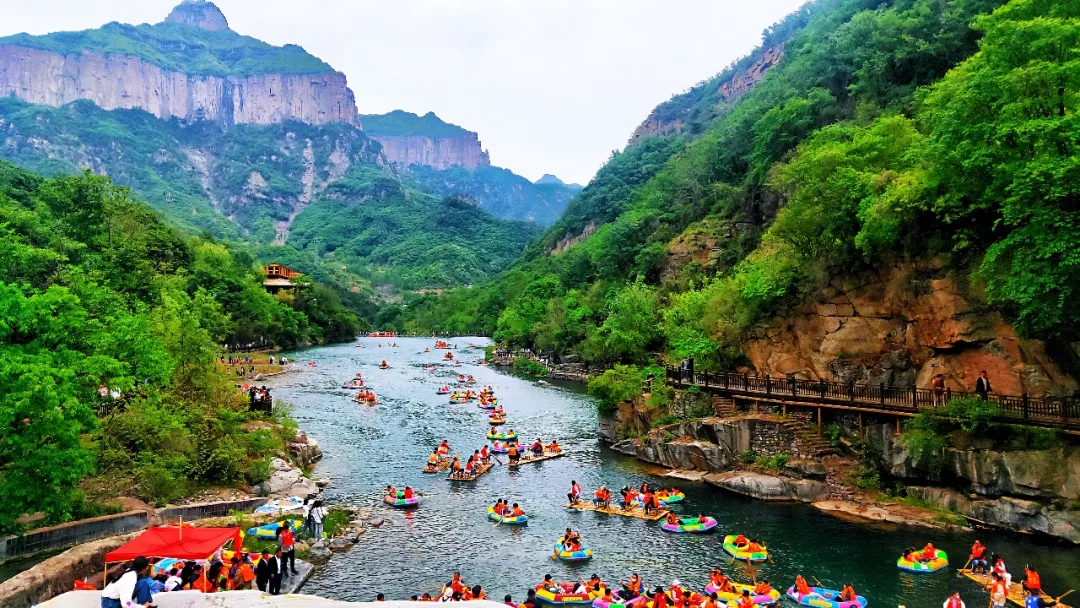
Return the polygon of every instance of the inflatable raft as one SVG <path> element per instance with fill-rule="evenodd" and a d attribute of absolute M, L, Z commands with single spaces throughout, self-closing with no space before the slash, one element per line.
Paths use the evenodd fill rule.
<path fill-rule="evenodd" d="M 486 410 L 493 410 L 496 408 L 496 404 L 493 402 L 479 402 L 477 405 L 478 408 Z"/>
<path fill-rule="evenodd" d="M 565 550 L 561 542 L 557 542 L 554 546 L 554 551 L 558 560 L 569 562 L 579 562 L 588 560 L 592 558 L 593 552 L 587 547 L 583 545 L 576 551 L 571 551 Z"/>
<path fill-rule="evenodd" d="M 781 592 L 773 588 L 770 593 L 766 595 L 759 595 L 754 593 L 754 586 L 746 584 L 732 582 L 735 592 L 720 592 L 715 585 L 710 584 L 705 587 L 706 594 L 717 593 L 717 597 L 720 602 L 728 602 L 737 601 L 741 596 L 744 590 L 749 591 L 752 599 L 755 604 L 766 605 L 774 604 L 781 599 Z"/>
<path fill-rule="evenodd" d="M 803 596 L 797 593 L 793 586 L 787 590 L 786 595 L 796 602 L 804 606 L 809 606 L 815 608 L 865 608 L 869 602 L 862 596 L 857 595 L 855 601 L 839 601 L 840 592 L 836 590 L 819 587 L 810 587 L 811 593 L 807 595 Z"/>
<path fill-rule="evenodd" d="M 506 417 L 499 417 L 493 416 L 489 418 L 488 425 L 493 426 L 500 425 L 506 423 Z"/>
<path fill-rule="evenodd" d="M 731 555 L 738 561 L 763 562 L 768 559 L 768 554 L 767 547 L 762 547 L 762 551 L 753 552 L 749 552 L 742 548 L 736 547 L 735 542 L 737 535 L 729 535 L 724 538 L 723 545 L 724 550 Z"/>
<path fill-rule="evenodd" d="M 660 493 L 659 491 L 656 495 L 659 501 L 664 504 L 673 504 L 681 502 L 685 499 L 685 494 L 680 491 L 673 494 Z"/>
<path fill-rule="evenodd" d="M 528 521 L 528 515 L 523 515 L 516 517 L 505 516 L 496 514 L 493 507 L 489 506 L 487 509 L 487 515 L 490 520 L 499 522 L 505 525 L 525 525 Z"/>
<path fill-rule="evenodd" d="M 403 492 L 398 491 L 395 498 L 388 495 L 383 497 L 383 502 L 388 505 L 398 508 L 408 508 L 418 506 L 420 502 L 419 496 L 415 495 L 411 498 L 406 499 Z"/>
<path fill-rule="evenodd" d="M 697 517 L 679 518 L 678 524 L 666 523 L 662 526 L 664 530 L 675 533 L 702 533 L 707 532 L 715 528 L 719 524 L 713 517 L 706 517 L 705 523 L 700 523 Z"/>
<path fill-rule="evenodd" d="M 640 595 L 628 600 L 624 600 L 620 597 L 613 594 L 612 597 L 613 601 L 609 602 L 602 597 L 595 599 L 592 603 L 593 608 L 626 608 L 634 606 L 645 601 L 646 600 L 645 596 Z"/>
<path fill-rule="evenodd" d="M 492 433 L 490 430 L 485 437 L 489 440 L 512 441 L 516 440 L 517 436 L 516 432 L 510 431 L 506 432 Z"/>
<path fill-rule="evenodd" d="M 547 589 L 542 585 L 536 586 L 536 599 L 542 603 L 553 605 L 592 605 L 595 600 L 602 595 L 603 592 L 590 591 L 586 593 L 573 593 L 575 584 L 564 584 L 557 585 L 561 589 L 557 592 Z"/>
<path fill-rule="evenodd" d="M 922 574 L 935 572 L 947 566 L 948 560 L 947 554 L 943 551 L 937 548 L 935 559 L 926 562 L 905 560 L 902 555 L 897 561 L 897 565 L 899 569 L 909 572 Z"/>
<path fill-rule="evenodd" d="M 245 533 L 248 536 L 254 536 L 261 539 L 272 539 L 276 538 L 276 532 L 279 526 L 289 525 L 294 533 L 298 533 L 303 527 L 303 521 L 298 518 L 293 520 L 283 520 L 279 522 L 267 524 L 261 526 L 249 528 Z"/>

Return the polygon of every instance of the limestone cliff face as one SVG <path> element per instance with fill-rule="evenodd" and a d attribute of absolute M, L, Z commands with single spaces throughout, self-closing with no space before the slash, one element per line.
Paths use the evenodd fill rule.
<path fill-rule="evenodd" d="M 161 119 L 208 120 L 227 124 L 272 124 L 292 120 L 315 125 L 340 122 L 358 125 L 358 117 L 352 92 L 347 88 L 345 76 L 340 73 L 314 74 L 263 74 L 240 77 L 224 77 L 195 75 L 169 70 L 127 55 L 88 52 L 68 55 L 10 45 L 0 46 L 0 95 L 13 95 L 27 102 L 58 107 L 79 99 L 87 99 L 104 109 L 142 109 Z"/>
<path fill-rule="evenodd" d="M 820 294 L 819 300 L 805 304 L 792 317 L 777 319 L 750 338 L 745 351 L 757 372 L 777 375 L 790 374 L 804 378 L 877 383 L 882 382 L 892 385 L 928 387 L 933 376 L 941 372 L 952 390 L 971 391 L 980 370 L 987 370 L 995 391 L 1004 394 L 1071 394 L 1078 386 L 1048 355 L 1041 341 L 1021 339 L 1003 316 L 987 308 L 933 264 L 929 267 L 904 266 L 882 275 L 837 279 Z"/>
<path fill-rule="evenodd" d="M 384 155 L 389 162 L 405 167 L 415 164 L 425 165 L 440 170 L 458 166 L 471 170 L 491 165 L 488 153 L 483 149 L 476 133 L 468 132 L 464 135 L 451 137 L 434 137 L 419 135 L 403 135 L 367 134 L 382 145 Z"/>

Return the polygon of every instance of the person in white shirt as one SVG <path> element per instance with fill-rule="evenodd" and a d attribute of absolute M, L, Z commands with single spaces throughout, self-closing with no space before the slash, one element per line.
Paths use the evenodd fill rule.
<path fill-rule="evenodd" d="M 101 608 L 135 608 L 141 604 L 136 603 L 136 587 L 140 577 L 146 573 L 149 568 L 149 560 L 143 556 L 135 557 L 132 567 L 127 571 L 116 581 L 106 586 L 102 591 Z M 148 607 L 152 606 L 151 600 L 147 599 L 141 605 Z M 145 596 L 149 598 L 148 591 Z"/>
<path fill-rule="evenodd" d="M 174 568 L 170 573 L 164 585 L 164 592 L 170 592 L 176 590 L 182 585 L 182 580 L 179 575 L 179 570 Z"/>

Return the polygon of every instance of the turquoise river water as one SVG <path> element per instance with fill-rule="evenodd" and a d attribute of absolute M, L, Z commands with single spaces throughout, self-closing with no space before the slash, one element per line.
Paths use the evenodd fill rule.
<path fill-rule="evenodd" d="M 970 608 L 986 606 L 987 594 L 951 568 L 931 575 L 904 574 L 894 564 L 902 549 L 930 542 L 947 551 L 956 567 L 964 563 L 976 532 L 948 533 L 923 529 L 853 523 L 820 512 L 805 505 L 758 502 L 702 484 L 679 482 L 687 497 L 678 510 L 690 514 L 705 512 L 721 522 L 713 535 L 678 535 L 664 532 L 658 523 L 563 508 L 571 479 L 580 482 L 588 494 L 601 483 L 615 489 L 640 482 L 668 483 L 655 475 L 658 470 L 607 450 L 596 438 L 597 419 L 593 400 L 578 386 L 536 386 L 532 381 L 474 364 L 483 357 L 483 350 L 465 348 L 467 344 L 488 344 L 484 338 L 456 338 L 459 368 L 440 363 L 445 351 L 421 352 L 434 341 L 417 338 L 362 338 L 363 349 L 345 344 L 288 353 L 300 370 L 273 380 L 275 398 L 290 402 L 301 428 L 318 440 L 325 454 L 315 473 L 334 480 L 326 491 L 327 500 L 383 508 L 386 524 L 369 532 L 351 552 L 335 555 L 327 565 L 319 567 L 303 592 L 336 599 L 370 601 L 381 591 L 389 599 L 407 599 L 411 594 L 434 593 L 458 569 L 468 584 L 480 584 L 494 600 L 510 594 L 518 601 L 549 572 L 562 581 L 596 574 L 613 583 L 639 572 L 649 586 L 668 585 L 675 578 L 700 591 L 712 566 L 722 566 L 735 580 L 749 580 L 746 564 L 731 564 L 721 545 L 723 534 L 740 532 L 765 540 L 776 563 L 754 566 L 754 574 L 785 590 L 798 572 L 831 586 L 850 581 L 872 606 L 939 607 L 950 592 L 959 590 Z M 500 465 L 473 484 L 448 482 L 444 476 L 420 473 L 428 453 L 443 438 L 464 455 L 484 444 L 486 413 L 474 404 L 454 405 L 434 393 L 439 385 L 453 383 L 458 373 L 473 374 L 480 385 L 492 385 L 508 413 L 508 425 L 525 440 L 557 438 L 569 452 L 567 456 L 510 470 Z M 1046 589 L 1057 594 L 1080 585 L 1080 549 L 1021 535 L 981 532 L 977 536 L 1002 556 L 1017 579 L 1027 561 L 1038 565 Z M 551 560 L 552 543 L 568 525 L 580 531 L 595 555 L 591 562 L 574 565 Z M 526 527 L 492 526 L 484 510 L 500 496 L 521 504 L 531 518 Z M 399 488 L 409 485 L 423 493 L 422 506 L 411 512 L 382 507 L 378 492 L 390 482 Z M 380 406 L 362 406 L 350 401 L 351 393 L 336 387 L 360 371 L 381 400 Z M 376 367 L 384 358 L 393 368 L 381 371 Z M 423 369 L 424 363 L 439 365 L 433 373 Z"/>

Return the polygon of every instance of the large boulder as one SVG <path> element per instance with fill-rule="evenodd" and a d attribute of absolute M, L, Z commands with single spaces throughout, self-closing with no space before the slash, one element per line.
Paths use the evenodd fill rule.
<path fill-rule="evenodd" d="M 727 473 L 707 475 L 704 479 L 708 483 L 736 493 L 767 501 L 795 501 L 811 503 L 819 500 L 828 494 L 828 488 L 824 482 L 807 479 L 795 479 L 750 472 L 730 472 Z"/>

